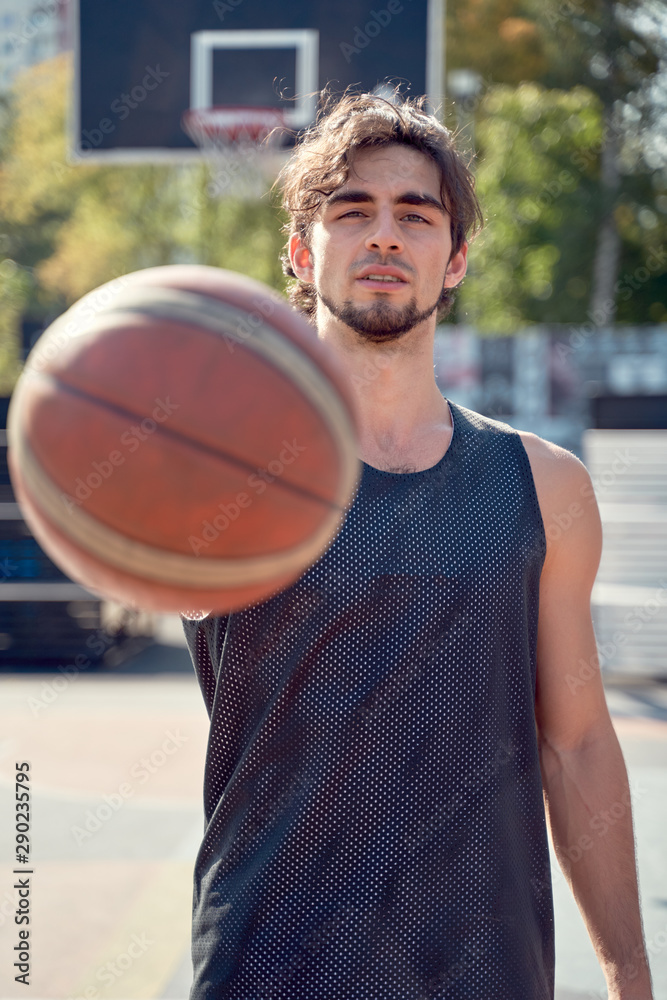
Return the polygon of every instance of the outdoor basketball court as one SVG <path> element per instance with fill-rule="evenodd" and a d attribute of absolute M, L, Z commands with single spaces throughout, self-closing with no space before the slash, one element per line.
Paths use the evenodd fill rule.
<path fill-rule="evenodd" d="M 13 760 L 31 759 L 35 777 L 35 985 L 31 997 L 185 1000 L 191 982 L 190 933 L 193 864 L 203 828 L 202 792 L 208 720 L 185 649 L 179 651 L 188 672 L 149 676 L 128 672 L 82 677 L 75 683 L 39 675 L 3 677 L 5 742 L 0 753 L 0 796 L 10 801 Z M 427 95 L 433 110 L 444 104 L 444 0 L 382 0 L 371 2 L 260 4 L 252 0 L 131 0 L 102 4 L 97 0 L 78 0 L 76 63 L 70 132 L 72 162 L 110 165 L 217 162 L 231 168 L 222 193 L 257 198 L 267 189 L 298 134 L 316 120 L 319 92 L 326 86 L 339 93 L 351 86 L 390 97 L 393 86 L 412 96 Z M 656 1000 L 667 997 L 667 904 L 652 887 L 664 883 L 665 863 L 661 847 L 667 767 L 667 705 L 660 695 L 645 703 L 619 693 L 609 698 L 628 762 L 638 831 L 640 879 L 644 890 L 647 941 L 653 964 Z M 602 976 L 566 882 L 552 858 L 558 946 L 557 1000 L 602 1000 Z M 0 993 L 8 998 L 25 994 L 9 979 L 0 983 Z M 9 830 L 2 832 L 5 859 L 10 858 Z M 3 900 L 13 891 L 8 883 L 0 887 Z M 158 646 L 146 656 L 164 655 Z"/>

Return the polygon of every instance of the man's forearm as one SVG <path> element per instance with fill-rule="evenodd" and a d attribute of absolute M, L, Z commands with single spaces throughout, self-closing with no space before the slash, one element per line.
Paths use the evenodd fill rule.
<path fill-rule="evenodd" d="M 611 730 L 602 737 L 578 749 L 559 751 L 543 741 L 540 745 L 540 757 L 547 812 L 555 851 L 585 921 L 608 985 L 610 1000 L 650 1000 L 652 994 L 639 905 L 630 795 L 626 768 L 615 733 Z"/>

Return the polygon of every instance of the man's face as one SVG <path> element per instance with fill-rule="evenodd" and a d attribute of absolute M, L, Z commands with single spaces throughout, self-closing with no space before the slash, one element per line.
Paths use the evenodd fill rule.
<path fill-rule="evenodd" d="M 353 157 L 347 182 L 325 200 L 314 222 L 309 248 L 295 235 L 290 242 L 290 254 L 296 275 L 314 284 L 318 300 L 318 329 L 333 317 L 374 343 L 394 341 L 421 323 L 435 322 L 434 315 L 443 287 L 454 287 L 465 274 L 467 245 L 451 259 L 451 221 L 440 200 L 440 174 L 434 160 L 411 147 L 394 144 L 386 147 L 358 151 Z"/>

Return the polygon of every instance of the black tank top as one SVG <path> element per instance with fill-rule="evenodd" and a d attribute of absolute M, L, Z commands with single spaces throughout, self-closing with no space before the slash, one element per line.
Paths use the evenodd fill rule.
<path fill-rule="evenodd" d="M 288 590 L 244 611 L 183 625 L 211 722 L 204 785 L 206 828 L 195 866 L 192 1000 L 552 1000 L 554 985 L 554 941 L 550 869 L 534 713 L 539 578 L 546 550 L 544 529 L 527 454 L 518 433 L 451 402 L 453 436 L 445 456 L 429 470 L 401 475 L 366 466 L 342 528 L 325 554 Z"/>

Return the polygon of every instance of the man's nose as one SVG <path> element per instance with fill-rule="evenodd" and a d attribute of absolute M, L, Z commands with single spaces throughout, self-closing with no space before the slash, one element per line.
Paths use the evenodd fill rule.
<path fill-rule="evenodd" d="M 400 231 L 392 212 L 388 211 L 378 213 L 374 220 L 374 224 L 370 228 L 365 242 L 366 249 L 382 252 L 399 252 L 403 249 Z"/>

